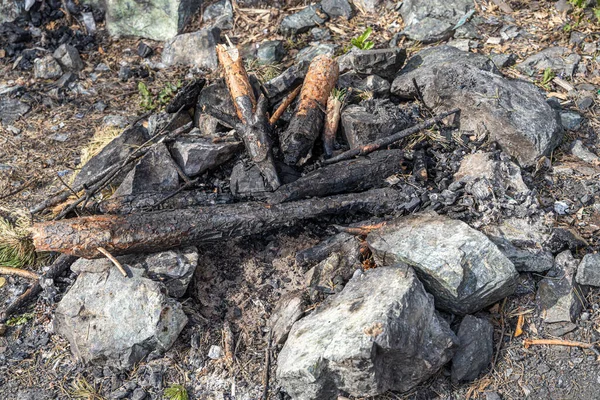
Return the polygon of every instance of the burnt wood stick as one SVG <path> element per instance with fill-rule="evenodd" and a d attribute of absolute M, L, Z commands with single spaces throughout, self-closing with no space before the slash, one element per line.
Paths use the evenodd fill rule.
<path fill-rule="evenodd" d="M 165 200 L 169 194 L 161 193 L 147 193 L 111 198 L 90 206 L 86 210 L 93 213 L 112 214 L 129 214 L 137 212 L 145 212 L 169 209 L 181 209 L 200 206 L 207 206 L 221 204 L 228 204 L 233 202 L 233 197 L 229 194 L 225 194 L 210 192 L 198 189 L 182 191 Z"/>
<path fill-rule="evenodd" d="M 401 191 L 387 189 L 374 189 L 360 193 L 355 193 L 274 205 L 253 202 L 138 214 L 90 216 L 58 221 L 36 223 L 31 230 L 36 251 L 55 251 L 87 258 L 98 258 L 102 256 L 96 248 L 102 247 L 115 256 L 129 253 L 156 252 L 187 245 L 257 234 L 269 229 L 289 226 L 303 220 L 328 215 L 345 214 L 356 212 L 371 215 L 389 214 L 402 209 L 405 198 Z"/>
<path fill-rule="evenodd" d="M 323 129 L 324 117 L 328 98 L 338 79 L 339 71 L 338 63 L 329 56 L 321 55 L 314 58 L 310 65 L 301 90 L 298 105 L 287 129 L 280 134 L 280 143 L 284 156 L 285 163 L 289 165 L 302 165 L 311 157 L 313 145 Z"/>
<path fill-rule="evenodd" d="M 413 175 L 417 181 L 427 181 L 428 179 L 427 163 L 426 161 L 425 150 L 421 149 L 414 152 L 413 171 Z"/>
<path fill-rule="evenodd" d="M 324 164 L 333 164 L 345 160 L 351 159 L 357 156 L 365 155 L 381 149 L 394 143 L 402 139 L 417 133 L 434 125 L 450 115 L 460 112 L 460 109 L 456 108 L 447 112 L 441 113 L 434 118 L 428 119 L 410 128 L 403 130 L 391 135 L 377 140 L 366 145 L 355 148 L 344 152 L 330 159 L 324 160 Z"/>
<path fill-rule="evenodd" d="M 293 182 L 282 186 L 268 198 L 268 203 L 275 204 L 312 197 L 322 197 L 336 194 L 362 191 L 373 188 L 386 186 L 384 180 L 391 175 L 399 172 L 403 169 L 404 153 L 401 149 L 377 151 L 367 156 L 326 166 L 302 177 Z"/>

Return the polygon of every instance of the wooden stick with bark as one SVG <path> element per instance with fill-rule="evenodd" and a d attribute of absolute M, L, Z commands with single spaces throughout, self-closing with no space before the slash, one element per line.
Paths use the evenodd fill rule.
<path fill-rule="evenodd" d="M 338 63 L 328 55 L 321 55 L 314 58 L 310 65 L 303 84 L 297 108 L 288 127 L 280 136 L 280 142 L 286 165 L 302 165 L 311 157 L 313 145 L 323 129 L 324 117 L 328 98 L 337 81 L 339 73 Z"/>
<path fill-rule="evenodd" d="M 98 258 L 103 255 L 96 249 L 102 247 L 115 256 L 132 253 L 157 252 L 177 247 L 262 233 L 266 230 L 288 226 L 303 220 L 325 216 L 355 213 L 370 215 L 381 215 L 403 210 L 406 200 L 403 192 L 389 189 L 374 189 L 363 192 L 311 199 L 272 205 L 256 202 L 240 203 L 138 214 L 89 216 L 64 220 L 36 223 L 32 228 L 33 241 L 37 251 L 57 251 L 86 258 Z"/>
<path fill-rule="evenodd" d="M 272 154 L 272 146 L 269 136 L 270 125 L 267 116 L 268 101 L 262 94 L 257 102 L 241 57 L 237 48 L 233 46 L 217 45 L 217 51 L 218 59 L 223 68 L 226 82 L 228 87 L 239 118 L 241 122 L 236 127 L 252 160 L 256 165 L 272 190 L 276 190 L 281 184 L 277 174 Z"/>
<path fill-rule="evenodd" d="M 338 128 L 343 99 L 345 95 L 345 91 L 339 91 L 334 89 L 328 99 L 327 104 L 327 108 L 325 121 L 325 125 L 323 131 L 323 145 L 326 158 L 332 157 L 334 149 L 336 135 Z"/>

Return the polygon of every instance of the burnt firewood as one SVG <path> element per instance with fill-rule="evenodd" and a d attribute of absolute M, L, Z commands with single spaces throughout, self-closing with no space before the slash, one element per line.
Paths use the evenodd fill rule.
<path fill-rule="evenodd" d="M 386 185 L 384 179 L 403 170 L 404 151 L 396 149 L 374 152 L 367 157 L 363 157 L 326 166 L 306 175 L 291 183 L 282 186 L 268 198 L 269 203 L 274 204 L 302 199 L 310 197 L 322 197 L 336 194 L 361 191 Z"/>
<path fill-rule="evenodd" d="M 319 55 L 311 63 L 302 87 L 297 108 L 287 129 L 280 134 L 280 143 L 284 156 L 284 161 L 289 165 L 301 165 L 311 156 L 313 145 L 323 129 L 324 117 L 328 98 L 337 81 L 339 69 L 337 62 L 327 55 Z"/>
<path fill-rule="evenodd" d="M 281 185 L 275 167 L 272 154 L 272 146 L 269 135 L 270 124 L 268 122 L 267 113 L 268 101 L 262 94 L 257 103 L 247 74 L 237 48 L 218 45 L 217 50 L 218 58 L 224 69 L 225 78 L 239 118 L 241 122 L 236 127 L 253 162 L 257 165 L 266 181 L 274 191 Z"/>
<path fill-rule="evenodd" d="M 114 256 L 131 253 L 156 252 L 182 246 L 199 244 L 203 242 L 223 240 L 227 238 L 246 236 L 261 233 L 267 230 L 292 225 L 302 220 L 330 215 L 346 215 L 350 213 L 358 213 L 370 215 L 381 215 L 403 210 L 403 203 L 406 197 L 401 191 L 388 188 L 368 190 L 364 192 L 312 199 L 274 205 L 252 202 L 137 214 L 89 216 L 65 220 L 36 223 L 31 230 L 36 251 L 55 251 L 87 258 L 98 258 L 103 256 L 98 250 L 100 246 Z"/>
<path fill-rule="evenodd" d="M 415 151 L 414 155 L 413 168 L 413 175 L 417 181 L 427 181 L 428 179 L 427 163 L 424 149 L 419 150 Z"/>
<path fill-rule="evenodd" d="M 89 207 L 88 210 L 94 213 L 111 214 L 129 214 L 139 212 L 145 212 L 172 209 L 181 209 L 202 206 L 208 206 L 220 204 L 228 204 L 233 202 L 233 196 L 226 194 L 207 192 L 205 190 L 195 189 L 197 190 L 182 191 L 170 197 L 164 193 L 158 193 L 154 192 L 135 195 L 122 196 L 105 200 L 95 205 Z"/>

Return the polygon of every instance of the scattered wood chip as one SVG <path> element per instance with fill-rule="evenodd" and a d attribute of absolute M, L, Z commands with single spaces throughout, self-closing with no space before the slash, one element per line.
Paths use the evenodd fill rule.
<path fill-rule="evenodd" d="M 516 329 L 515 330 L 514 337 L 518 337 L 522 335 L 523 333 L 524 315 L 522 314 L 521 313 L 518 317 Z"/>

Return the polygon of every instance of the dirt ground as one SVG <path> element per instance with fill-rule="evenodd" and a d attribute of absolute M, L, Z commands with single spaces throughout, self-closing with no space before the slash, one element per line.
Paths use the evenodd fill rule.
<path fill-rule="evenodd" d="M 79 365 L 73 359 L 67 342 L 52 332 L 52 311 L 61 295 L 41 300 L 21 313 L 21 318 L 0 339 L 0 399 L 94 399 L 113 398 L 116 391 L 132 382 L 147 382 L 148 392 L 161 398 L 163 388 L 177 382 L 186 386 L 193 399 L 256 399 L 262 396 L 265 378 L 266 322 L 280 296 L 303 285 L 304 271 L 293 263 L 296 250 L 307 248 L 334 233 L 327 221 L 312 221 L 304 225 L 250 238 L 203 247 L 197 272 L 183 304 L 190 321 L 171 350 L 162 357 L 144 362 L 128 373 Z M 0 86 L 22 84 L 32 111 L 15 123 L 18 133 L 0 125 L 0 207 L 27 209 L 61 188 L 78 167 L 81 151 L 109 114 L 135 118 L 143 114 L 135 78 L 123 83 L 118 76 L 121 61 L 137 67 L 143 61 L 135 54 L 139 40 L 109 38 L 101 25 L 92 48 L 81 52 L 86 66 L 79 82 L 90 94 L 55 91 L 50 83 L 34 79 L 32 71 L 20 71 L 6 58 L 0 58 Z M 496 399 L 495 393 L 503 399 L 600 399 L 600 361 L 593 351 L 576 347 L 548 346 L 524 347 L 524 338 L 552 337 L 544 329 L 535 301 L 535 285 L 543 276 L 523 273 L 517 293 L 486 311 L 495 325 L 495 355 L 492 369 L 472 384 L 451 385 L 447 367 L 410 393 L 381 395 L 378 399 Z M 576 25 L 576 15 L 559 13 L 551 1 L 522 1 L 509 1 L 516 13 L 506 16 L 490 1 L 475 1 L 477 13 L 485 22 L 477 53 L 514 53 L 519 61 L 547 47 L 559 45 L 582 51 L 570 42 L 572 30 L 585 33 L 587 42 L 598 41 L 600 34 L 598 26 L 583 20 Z M 350 23 L 337 19 L 327 23 L 335 43 L 347 43 L 371 25 L 375 47 L 384 47 L 403 24 L 395 10 L 387 10 L 376 17 L 359 13 Z M 254 9 L 248 8 L 235 10 L 235 29 L 227 34 L 240 45 L 270 39 L 285 39 L 276 33 L 279 20 L 296 9 Z M 534 180 L 541 202 L 577 198 L 577 193 L 596 181 L 600 171 L 591 171 L 566 180 L 557 179 L 552 185 L 540 178 Z M 585 317 L 576 322 L 577 328 L 561 338 L 595 344 L 600 341 L 600 290 L 592 289 L 586 297 Z M 578 163 L 568 154 L 567 145 L 578 137 L 593 151 L 598 152 L 596 108 L 581 112 L 587 119 L 577 132 L 568 132 L 562 146 L 552 155 L 551 164 Z M 597 248 L 597 232 L 600 228 L 600 214 L 590 205 L 579 214 L 557 218 L 556 225 L 574 229 L 590 244 L 581 255 Z M 224 321 L 231 321 L 235 342 L 236 361 L 231 365 L 205 359 L 210 345 L 221 344 Z M 175 68 L 151 71 L 144 81 L 156 92 L 167 82 L 185 81 L 188 71 Z M 594 55 L 584 54 L 579 71 L 570 84 L 589 83 L 600 86 L 600 72 Z M 510 22 L 530 33 L 499 45 L 485 44 L 505 22 Z M 11 277 L 0 291 L 0 308 L 27 288 L 27 280 Z M 532 79 L 550 95 L 559 98 L 563 107 L 576 109 L 575 103 L 566 91 L 552 82 L 541 86 L 542 76 Z M 287 43 L 288 55 L 280 67 L 291 64 L 295 53 L 310 42 L 307 34 Z M 277 347 L 271 348 L 270 399 L 284 398 L 274 379 Z M 56 283 L 63 294 L 76 275 L 62 276 Z M 111 70 L 99 73 L 95 83 L 90 77 L 99 63 L 105 63 Z M 519 315 L 524 315 L 524 334 L 516 338 L 514 334 Z M 146 42 L 156 49 L 151 61 L 159 61 L 162 43 Z M 403 43 L 410 55 L 425 46 L 412 43 Z M 511 67 L 503 73 L 527 80 Z M 185 31 L 194 31 L 201 25 L 199 17 Z M 68 135 L 65 141 L 55 140 L 58 133 Z M 50 30 L 66 22 L 58 21 Z"/>

